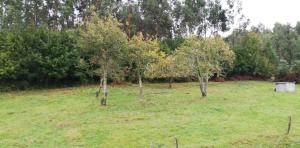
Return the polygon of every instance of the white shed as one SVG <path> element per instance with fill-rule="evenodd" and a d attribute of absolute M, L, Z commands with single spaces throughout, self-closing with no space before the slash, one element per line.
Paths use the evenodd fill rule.
<path fill-rule="evenodd" d="M 276 86 L 275 91 L 278 92 L 293 92 L 297 89 L 296 88 L 295 82 L 275 82 L 275 88 Z"/>

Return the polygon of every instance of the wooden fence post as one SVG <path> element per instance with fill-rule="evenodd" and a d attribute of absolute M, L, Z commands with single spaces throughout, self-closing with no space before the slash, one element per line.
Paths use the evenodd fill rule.
<path fill-rule="evenodd" d="M 291 116 L 288 116 L 288 127 L 286 135 L 287 134 L 288 135 L 290 131 L 291 125 Z"/>
<path fill-rule="evenodd" d="M 175 148 L 178 148 L 178 141 L 176 137 L 175 138 Z"/>
<path fill-rule="evenodd" d="M 150 144 L 150 148 L 154 148 L 154 145 L 152 141 Z"/>

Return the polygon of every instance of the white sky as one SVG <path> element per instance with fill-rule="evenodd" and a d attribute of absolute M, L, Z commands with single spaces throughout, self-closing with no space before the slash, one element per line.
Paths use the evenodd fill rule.
<path fill-rule="evenodd" d="M 299 20 L 300 22 L 300 0 L 241 0 L 243 9 L 243 14 L 250 19 L 251 23 L 250 26 L 259 24 L 260 23 L 264 24 L 267 28 L 273 28 L 274 24 L 277 22 L 285 24 L 288 23 L 295 25 Z"/>

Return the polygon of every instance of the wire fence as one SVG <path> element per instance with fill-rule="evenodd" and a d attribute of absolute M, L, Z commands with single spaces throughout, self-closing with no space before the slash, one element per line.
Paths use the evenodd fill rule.
<path fill-rule="evenodd" d="M 291 147 L 300 147 L 300 133 L 295 134 L 291 134 L 293 127 L 300 126 L 300 122 L 298 121 L 293 122 L 292 117 L 293 116 L 288 116 L 288 118 L 283 122 L 286 122 L 286 127 L 283 127 L 285 131 L 286 132 L 279 135 L 274 136 L 274 134 L 271 138 L 263 137 L 260 138 L 259 142 L 255 140 L 250 140 L 244 143 L 242 142 L 238 143 L 240 142 L 229 143 L 230 146 L 237 147 L 280 147 L 278 148 L 284 147 L 282 148 Z M 185 147 L 184 145 L 180 145 L 180 139 L 176 137 L 174 137 L 174 141 L 172 142 L 174 147 L 177 148 L 181 147 Z M 150 148 L 159 148 L 164 147 L 164 145 L 151 142 L 150 144 Z M 203 145 L 205 146 L 202 147 L 216 147 L 216 145 L 208 146 Z"/>

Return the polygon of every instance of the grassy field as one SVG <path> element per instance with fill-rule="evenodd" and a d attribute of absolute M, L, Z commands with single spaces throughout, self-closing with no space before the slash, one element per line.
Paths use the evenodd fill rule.
<path fill-rule="evenodd" d="M 240 82 L 210 83 L 208 97 L 204 99 L 200 98 L 197 83 L 189 83 L 175 84 L 173 89 L 168 89 L 166 84 L 145 84 L 145 100 L 140 101 L 137 96 L 138 90 L 136 85 L 114 87 L 109 90 L 108 107 L 99 107 L 99 102 L 95 97 L 96 86 L 78 87 L 61 89 L 41 90 L 17 92 L 0 93 L 0 147 L 100 147 L 104 148 L 117 147 L 125 148 L 146 147 L 174 147 L 174 136 L 178 139 L 179 147 L 202 147 L 300 147 L 300 110 L 300 91 L 293 93 L 275 93 L 273 84 L 269 82 L 244 81 Z M 287 128 L 289 115 L 293 116 L 290 135 L 285 135 Z"/>

